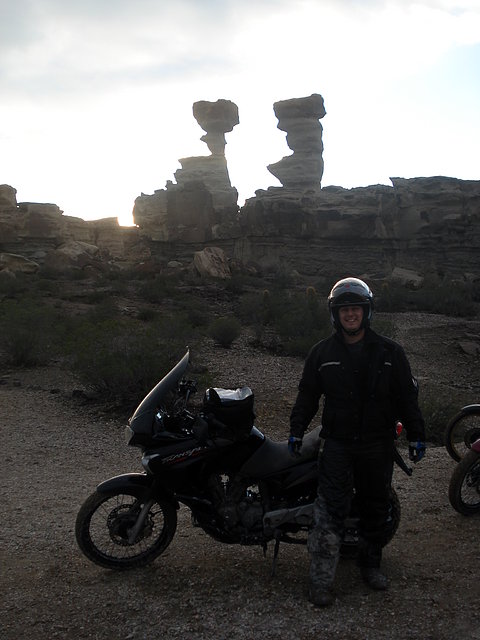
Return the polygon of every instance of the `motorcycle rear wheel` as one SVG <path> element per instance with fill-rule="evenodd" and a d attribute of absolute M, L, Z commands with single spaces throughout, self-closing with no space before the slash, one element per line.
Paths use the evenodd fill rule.
<path fill-rule="evenodd" d="M 472 450 L 464 456 L 455 468 L 450 479 L 449 490 L 449 500 L 452 506 L 455 510 L 463 515 L 471 516 L 480 512 L 480 454 Z"/>
<path fill-rule="evenodd" d="M 78 545 L 87 558 L 100 566 L 117 570 L 125 570 L 149 564 L 167 548 L 174 536 L 177 524 L 177 516 L 175 506 L 164 500 L 156 499 L 148 511 L 142 528 L 133 542 L 128 540 L 128 534 L 135 523 L 144 501 L 140 495 L 128 494 L 120 491 L 114 494 L 93 493 L 83 504 L 77 516 L 75 532 Z"/>
<path fill-rule="evenodd" d="M 444 436 L 445 446 L 450 456 L 456 461 L 460 461 L 467 452 L 470 451 L 472 443 L 480 437 L 480 407 L 478 412 L 473 412 L 467 413 L 460 411 L 451 419 L 447 425 Z"/>
<path fill-rule="evenodd" d="M 390 489 L 389 512 L 384 534 L 380 542 L 381 546 L 383 547 L 389 544 L 395 535 L 400 523 L 401 517 L 401 507 L 397 492 L 392 486 Z M 358 553 L 359 534 L 357 529 L 358 523 L 358 515 L 355 511 L 345 522 L 345 531 L 341 546 L 341 553 L 342 557 L 356 557 Z"/>

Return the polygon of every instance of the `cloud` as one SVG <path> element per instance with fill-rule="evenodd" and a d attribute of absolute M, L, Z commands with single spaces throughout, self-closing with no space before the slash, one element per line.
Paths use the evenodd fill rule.
<path fill-rule="evenodd" d="M 19 198 L 57 202 L 68 214 L 106 216 L 130 213 L 135 195 L 161 188 L 179 166 L 177 158 L 208 153 L 200 138 L 204 134 L 192 116 L 192 103 L 198 100 L 231 99 L 239 106 L 240 125 L 227 135 L 227 155 L 232 181 L 244 198 L 253 195 L 254 189 L 279 184 L 265 167 L 290 153 L 273 112 L 274 101 L 318 93 L 324 96 L 328 115 L 324 118 L 325 182 L 351 186 L 377 181 L 388 182 L 390 172 L 429 167 L 454 169 L 454 165 L 437 161 L 448 156 L 461 156 L 466 144 L 464 130 L 478 118 L 478 79 L 480 11 L 477 0 L 296 0 L 104 0 L 2 0 L 0 31 L 0 136 L 3 148 L 0 160 L 0 182 L 8 181 L 20 190 Z M 439 151 L 440 140 L 449 139 L 449 153 Z M 433 149 L 436 157 L 428 162 L 427 149 Z M 469 139 L 479 142 L 473 131 Z"/>

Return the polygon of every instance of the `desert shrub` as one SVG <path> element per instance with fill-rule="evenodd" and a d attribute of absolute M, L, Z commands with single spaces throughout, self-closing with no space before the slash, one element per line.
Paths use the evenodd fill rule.
<path fill-rule="evenodd" d="M 7 271 L 0 272 L 0 297 L 15 298 L 21 295 L 29 289 L 29 279 L 23 274 L 20 273 L 15 276 L 10 275 Z"/>
<path fill-rule="evenodd" d="M 145 280 L 139 288 L 138 293 L 145 301 L 152 303 L 162 303 L 166 298 L 170 298 L 176 294 L 176 287 L 179 280 L 178 276 L 171 275 L 167 276 L 163 275 L 157 275 L 156 277 L 150 280 Z"/>
<path fill-rule="evenodd" d="M 145 307 L 140 309 L 139 310 L 137 314 L 137 318 L 143 322 L 153 322 L 158 316 L 158 312 L 154 309 Z"/>
<path fill-rule="evenodd" d="M 225 348 L 229 348 L 234 341 L 241 335 L 241 323 L 236 317 L 231 316 L 229 317 L 222 317 L 218 318 L 211 323 L 209 327 L 209 333 L 216 343 Z"/>
<path fill-rule="evenodd" d="M 242 319 L 254 328 L 257 340 L 263 346 L 288 355 L 296 355 L 304 357 L 312 346 L 322 338 L 331 334 L 331 326 L 329 316 L 324 299 L 319 297 L 314 287 L 307 287 L 306 291 L 289 293 L 277 290 L 251 294 L 242 298 L 242 302 L 237 311 Z"/>
<path fill-rule="evenodd" d="M 189 292 L 188 295 L 183 295 L 175 300 L 175 307 L 179 313 L 187 319 L 190 325 L 196 328 L 200 328 L 207 327 L 211 322 L 213 314 L 213 306 L 206 297 L 199 295 L 195 295 Z"/>
<path fill-rule="evenodd" d="M 403 312 L 413 308 L 414 306 L 414 302 L 412 296 L 414 292 L 396 284 L 384 283 L 378 292 L 379 293 L 375 293 L 375 310 L 382 312 Z"/>
<path fill-rule="evenodd" d="M 269 324 L 271 317 L 272 304 L 270 298 L 271 295 L 269 290 L 266 289 L 262 292 L 254 292 L 246 293 L 240 297 L 235 305 L 235 315 L 240 319 L 242 323 L 246 324 L 254 328 L 258 338 L 262 335 L 264 327 Z"/>
<path fill-rule="evenodd" d="M 281 262 L 280 264 L 275 267 L 272 274 L 271 273 L 272 288 L 276 290 L 281 291 L 286 290 L 294 286 L 294 280 L 291 269 L 288 266 Z"/>
<path fill-rule="evenodd" d="M 474 296 L 473 286 L 469 283 L 458 281 L 456 282 L 443 280 L 436 285 L 430 286 L 424 286 L 421 291 L 415 293 L 422 297 L 422 302 L 423 310 L 432 313 L 438 313 L 450 316 L 459 317 L 468 317 L 474 315 L 476 311 Z"/>
<path fill-rule="evenodd" d="M 239 295 L 243 293 L 245 289 L 245 277 L 240 274 L 235 274 L 230 278 L 225 281 L 224 284 L 225 291 L 234 295 Z"/>
<path fill-rule="evenodd" d="M 122 405 L 134 406 L 158 381 L 185 352 L 187 327 L 183 319 L 170 318 L 147 325 L 135 322 L 130 319 L 116 319 L 108 318 L 97 322 L 90 317 L 79 320 L 71 333 L 69 352 L 74 370 L 87 387 L 91 388 L 101 395 L 103 400 Z"/>
<path fill-rule="evenodd" d="M 114 299 L 110 296 L 105 297 L 105 293 L 98 299 L 94 299 L 96 303 L 91 310 L 89 310 L 85 316 L 88 322 L 95 323 L 102 322 L 106 320 L 114 320 L 118 319 L 119 313 L 117 305 Z"/>
<path fill-rule="evenodd" d="M 0 345 L 5 359 L 8 364 L 18 367 L 27 366 L 35 366 L 48 363 L 52 356 L 57 355 L 64 338 L 65 325 L 57 311 L 32 299 L 27 299 L 4 301 L 1 308 L 0 321 Z"/>
<path fill-rule="evenodd" d="M 412 290 L 397 284 L 384 283 L 375 299 L 376 310 L 387 312 L 397 312 L 414 311 L 440 314 L 458 317 L 469 317 L 476 313 L 475 289 L 472 284 L 460 281 L 454 281 L 432 275 L 426 278 L 421 288 L 417 290 Z"/>
<path fill-rule="evenodd" d="M 420 383 L 419 403 L 425 423 L 426 437 L 427 442 L 433 443 L 439 445 L 443 445 L 445 429 L 451 416 L 455 414 L 461 406 L 465 403 L 459 394 L 450 393 L 445 394 L 445 390 L 436 385 Z"/>

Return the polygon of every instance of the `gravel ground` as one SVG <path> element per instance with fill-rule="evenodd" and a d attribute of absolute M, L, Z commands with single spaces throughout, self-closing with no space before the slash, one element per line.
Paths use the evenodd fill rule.
<path fill-rule="evenodd" d="M 480 628 L 474 614 L 478 607 L 478 579 L 480 564 L 477 549 L 480 519 L 463 517 L 451 509 L 447 496 L 449 480 L 455 465 L 443 447 L 431 448 L 410 479 L 397 470 L 393 481 L 402 503 L 402 520 L 395 538 L 385 550 L 384 567 L 390 578 L 390 589 L 384 593 L 372 592 L 361 582 L 354 561 L 341 559 L 335 586 L 335 605 L 325 610 L 315 609 L 306 599 L 308 556 L 305 547 L 281 545 L 276 577 L 271 578 L 272 546 L 264 559 L 261 548 L 222 545 L 191 525 L 187 509 L 180 510 L 177 533 L 166 553 L 145 569 L 116 573 L 96 567 L 81 555 L 74 538 L 74 521 L 80 505 L 100 481 L 118 473 L 141 470 L 138 451 L 124 446 L 122 421 L 101 419 L 90 407 L 71 399 L 76 382 L 58 368 L 2 373 L 0 392 L 0 424 L 2 447 L 0 474 L 1 518 L 0 539 L 0 639 L 60 638 L 134 640 L 168 638 L 252 640 L 340 638 L 344 640 L 423 639 L 441 640 L 480 639 Z M 250 385 L 256 393 L 257 425 L 273 437 L 285 438 L 288 431 L 288 416 L 302 364 L 298 359 L 257 355 L 241 340 L 228 351 L 209 350 L 198 359 L 216 372 L 215 386 Z M 451 348 L 450 340 L 440 338 L 446 322 L 442 320 L 426 334 L 418 329 L 419 317 L 412 323 L 404 322 L 404 339 L 410 335 L 411 359 L 423 376 L 430 375 L 432 344 L 438 342 L 439 354 Z M 478 376 L 471 378 L 478 360 L 459 357 L 444 374 L 446 388 L 462 379 L 479 401 Z"/>

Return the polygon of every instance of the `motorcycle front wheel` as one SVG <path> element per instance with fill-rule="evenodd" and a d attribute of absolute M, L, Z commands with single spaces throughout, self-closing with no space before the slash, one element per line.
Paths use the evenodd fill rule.
<path fill-rule="evenodd" d="M 472 450 L 465 455 L 455 468 L 452 474 L 449 486 L 449 499 L 452 506 L 456 511 L 464 515 L 473 515 L 480 512 L 480 454 Z"/>
<path fill-rule="evenodd" d="M 478 410 L 479 411 L 467 413 L 461 411 L 454 416 L 449 422 L 446 428 L 444 437 L 446 450 L 455 461 L 460 461 L 467 452 L 470 451 L 472 443 L 476 441 L 480 436 L 480 404 Z"/>
<path fill-rule="evenodd" d="M 132 538 L 132 533 L 145 502 L 141 497 L 120 491 L 114 494 L 93 493 L 83 504 L 77 516 L 75 532 L 78 545 L 87 558 L 99 565 L 110 569 L 123 570 L 143 566 L 150 563 L 167 548 L 174 536 L 177 524 L 177 516 L 175 506 L 168 502 L 159 498 L 154 499 L 150 505 L 138 532 Z"/>

